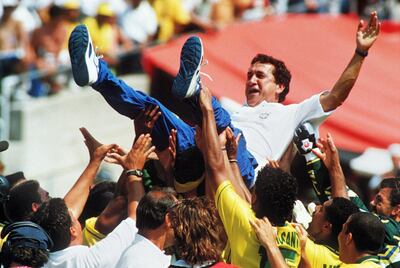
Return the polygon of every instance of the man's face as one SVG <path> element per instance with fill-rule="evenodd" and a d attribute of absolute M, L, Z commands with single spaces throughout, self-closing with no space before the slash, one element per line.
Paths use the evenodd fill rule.
<path fill-rule="evenodd" d="M 390 201 L 391 189 L 389 188 L 381 188 L 374 198 L 371 202 L 370 204 L 374 212 L 380 215 L 389 216 L 391 216 L 391 211 L 392 213 L 393 208 Z"/>
<path fill-rule="evenodd" d="M 347 238 L 349 235 L 347 232 L 349 221 L 350 223 L 351 215 L 343 225 L 342 229 L 338 236 L 339 252 L 339 256 L 341 261 L 344 262 L 348 262 L 346 251 L 347 251 L 347 246 L 346 242 Z"/>
<path fill-rule="evenodd" d="M 50 196 L 49 198 L 49 193 L 45 190 L 43 188 L 39 187 L 38 194 L 39 192 L 40 198 L 42 202 L 43 203 L 49 200 Z"/>
<path fill-rule="evenodd" d="M 278 85 L 275 83 L 275 79 L 274 74 L 275 69 L 274 65 L 257 62 L 255 64 L 251 65 L 247 72 L 247 76 L 246 87 L 245 92 L 248 106 L 253 107 L 259 105 L 262 101 L 273 102 L 278 102 L 278 98 L 279 94 L 284 90 L 283 86 Z"/>
<path fill-rule="evenodd" d="M 329 234 L 328 232 L 327 234 L 327 227 L 329 223 L 326 218 L 326 208 L 330 206 L 332 204 L 332 200 L 328 200 L 322 205 L 318 205 L 315 210 L 312 216 L 312 220 L 307 231 L 317 242 L 325 240 Z"/>

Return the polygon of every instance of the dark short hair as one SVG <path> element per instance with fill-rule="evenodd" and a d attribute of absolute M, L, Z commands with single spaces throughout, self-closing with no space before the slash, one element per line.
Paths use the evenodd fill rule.
<path fill-rule="evenodd" d="M 137 217 L 136 225 L 138 229 L 151 229 L 153 230 L 159 227 L 164 223 L 166 215 L 171 207 L 175 205 L 176 201 L 176 195 L 175 191 L 171 188 L 156 188 L 147 193 L 140 201 L 138 205 L 136 213 Z"/>
<path fill-rule="evenodd" d="M 297 197 L 298 185 L 296 179 L 291 175 L 280 169 L 277 169 L 266 166 L 258 173 L 255 185 L 256 201 L 258 205 L 255 212 L 257 218 L 267 217 L 274 225 L 282 226 L 286 221 L 290 221 L 292 217 L 292 211 Z"/>
<path fill-rule="evenodd" d="M 385 236 L 385 229 L 383 224 L 378 217 L 368 212 L 358 212 L 350 216 L 350 220 L 348 222 L 346 233 L 351 233 L 356 249 L 360 252 L 364 252 L 372 254 L 376 254 L 379 250 L 380 251 L 383 245 Z"/>
<path fill-rule="evenodd" d="M 382 189 L 385 188 L 391 188 L 390 199 L 391 206 L 396 206 L 400 204 L 400 178 L 398 177 L 394 178 L 387 178 L 382 180 L 380 188 Z"/>
<path fill-rule="evenodd" d="M 171 210 L 170 215 L 171 223 L 174 230 L 175 242 L 174 247 L 176 257 L 192 265 L 199 264 L 209 261 L 219 261 L 224 245 L 221 234 L 224 232 L 222 223 L 219 217 L 218 212 L 213 202 L 209 199 L 205 197 L 196 197 L 182 200 Z"/>
<path fill-rule="evenodd" d="M 332 226 L 331 231 L 331 237 L 337 240 L 337 238 L 342 229 L 343 225 L 348 219 L 352 214 L 359 212 L 359 208 L 353 202 L 348 199 L 341 197 L 334 197 L 331 204 L 325 208 L 325 216 L 327 221 L 331 223 Z"/>
<path fill-rule="evenodd" d="M 80 223 L 84 226 L 86 220 L 92 217 L 96 217 L 100 215 L 102 211 L 106 208 L 109 202 L 113 199 L 116 186 L 116 182 L 110 181 L 104 181 L 99 183 L 98 183 L 90 190 L 88 198 L 84 208 L 79 218 Z"/>
<path fill-rule="evenodd" d="M 31 221 L 39 225 L 45 230 L 52 240 L 54 244 L 52 248 L 52 252 L 64 249 L 68 247 L 70 243 L 71 239 L 70 228 L 72 225 L 72 220 L 67 207 L 63 199 L 59 198 L 52 198 L 42 204 L 39 208 L 32 216 Z"/>
<path fill-rule="evenodd" d="M 273 57 L 265 54 L 258 54 L 251 60 L 251 65 L 253 65 L 258 62 L 260 63 L 273 65 L 275 69 L 273 74 L 275 79 L 276 84 L 284 86 L 284 90 L 279 94 L 279 97 L 278 102 L 282 102 L 284 101 L 286 96 L 289 92 L 290 81 L 291 79 L 291 74 L 289 70 L 287 68 L 284 62 Z"/>
<path fill-rule="evenodd" d="M 1 263 L 7 268 L 13 262 L 31 267 L 42 267 L 48 260 L 48 253 L 46 250 L 42 249 L 27 247 L 12 246 L 5 252 L 7 253 L 2 252 L 2 256 Z"/>
<path fill-rule="evenodd" d="M 205 168 L 204 159 L 202 154 L 200 150 L 195 146 L 193 146 L 183 151 L 177 152 L 173 173 L 175 180 L 181 184 L 184 184 L 188 182 L 192 182 L 198 180 L 204 174 Z"/>
<path fill-rule="evenodd" d="M 39 192 L 40 185 L 37 181 L 33 180 L 28 180 L 20 183 L 11 188 L 9 194 L 9 198 L 5 204 L 5 212 L 8 218 L 12 221 L 21 221 L 29 219 L 33 212 L 32 209 L 32 203 L 36 203 L 40 205 L 42 202 Z"/>

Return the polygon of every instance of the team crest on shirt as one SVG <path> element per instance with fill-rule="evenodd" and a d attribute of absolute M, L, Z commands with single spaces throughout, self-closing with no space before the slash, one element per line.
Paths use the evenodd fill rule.
<path fill-rule="evenodd" d="M 303 140 L 302 139 L 302 144 L 301 148 L 305 151 L 307 151 L 311 150 L 313 146 L 313 142 L 311 142 L 308 138 Z"/>
<path fill-rule="evenodd" d="M 262 112 L 259 116 L 260 119 L 267 119 L 269 117 L 270 113 L 268 112 Z"/>

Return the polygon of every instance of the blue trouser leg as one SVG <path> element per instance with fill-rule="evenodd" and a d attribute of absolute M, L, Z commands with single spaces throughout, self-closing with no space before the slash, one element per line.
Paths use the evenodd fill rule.
<path fill-rule="evenodd" d="M 238 166 L 239 166 L 241 173 L 246 182 L 248 186 L 252 186 L 254 182 L 255 175 L 254 170 L 258 165 L 256 160 L 254 157 L 247 149 L 245 137 L 244 138 L 243 134 L 239 141 L 237 153 Z M 212 97 L 212 105 L 214 113 L 217 129 L 219 133 L 221 132 L 229 126 L 235 134 L 235 138 L 242 131 L 232 125 L 229 113 L 222 107 L 215 97 Z M 187 100 L 187 102 L 192 109 L 195 118 L 196 124 L 200 125 L 202 116 L 201 113 L 198 96 L 196 98 L 192 98 Z"/>
<path fill-rule="evenodd" d="M 134 89 L 121 80 L 115 77 L 108 68 L 107 64 L 103 60 L 99 60 L 99 76 L 97 82 L 92 85 L 92 88 L 100 92 L 107 102 L 119 113 L 133 119 L 148 105 L 156 105 L 160 107 L 161 115 L 155 124 L 151 134 L 153 144 L 155 145 L 158 150 L 163 150 L 169 147 L 169 137 L 171 129 L 177 129 L 177 151 L 179 152 L 191 147 L 195 146 L 195 129 L 191 127 L 180 119 L 157 100 L 141 92 Z"/>

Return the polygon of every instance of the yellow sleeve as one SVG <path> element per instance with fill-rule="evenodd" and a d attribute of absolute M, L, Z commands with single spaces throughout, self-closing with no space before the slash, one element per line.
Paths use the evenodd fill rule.
<path fill-rule="evenodd" d="M 341 267 L 342 262 L 339 259 L 338 253 L 327 247 L 323 245 L 315 244 L 312 240 L 308 239 L 307 240 L 306 247 L 305 249 L 306 255 L 312 267 Z"/>
<path fill-rule="evenodd" d="M 83 230 L 83 245 L 89 246 L 89 247 L 93 245 L 99 241 L 106 237 L 106 236 L 101 233 L 97 230 L 95 228 L 95 224 L 97 220 L 97 217 L 94 217 L 87 219 L 85 223 L 85 227 Z"/>

